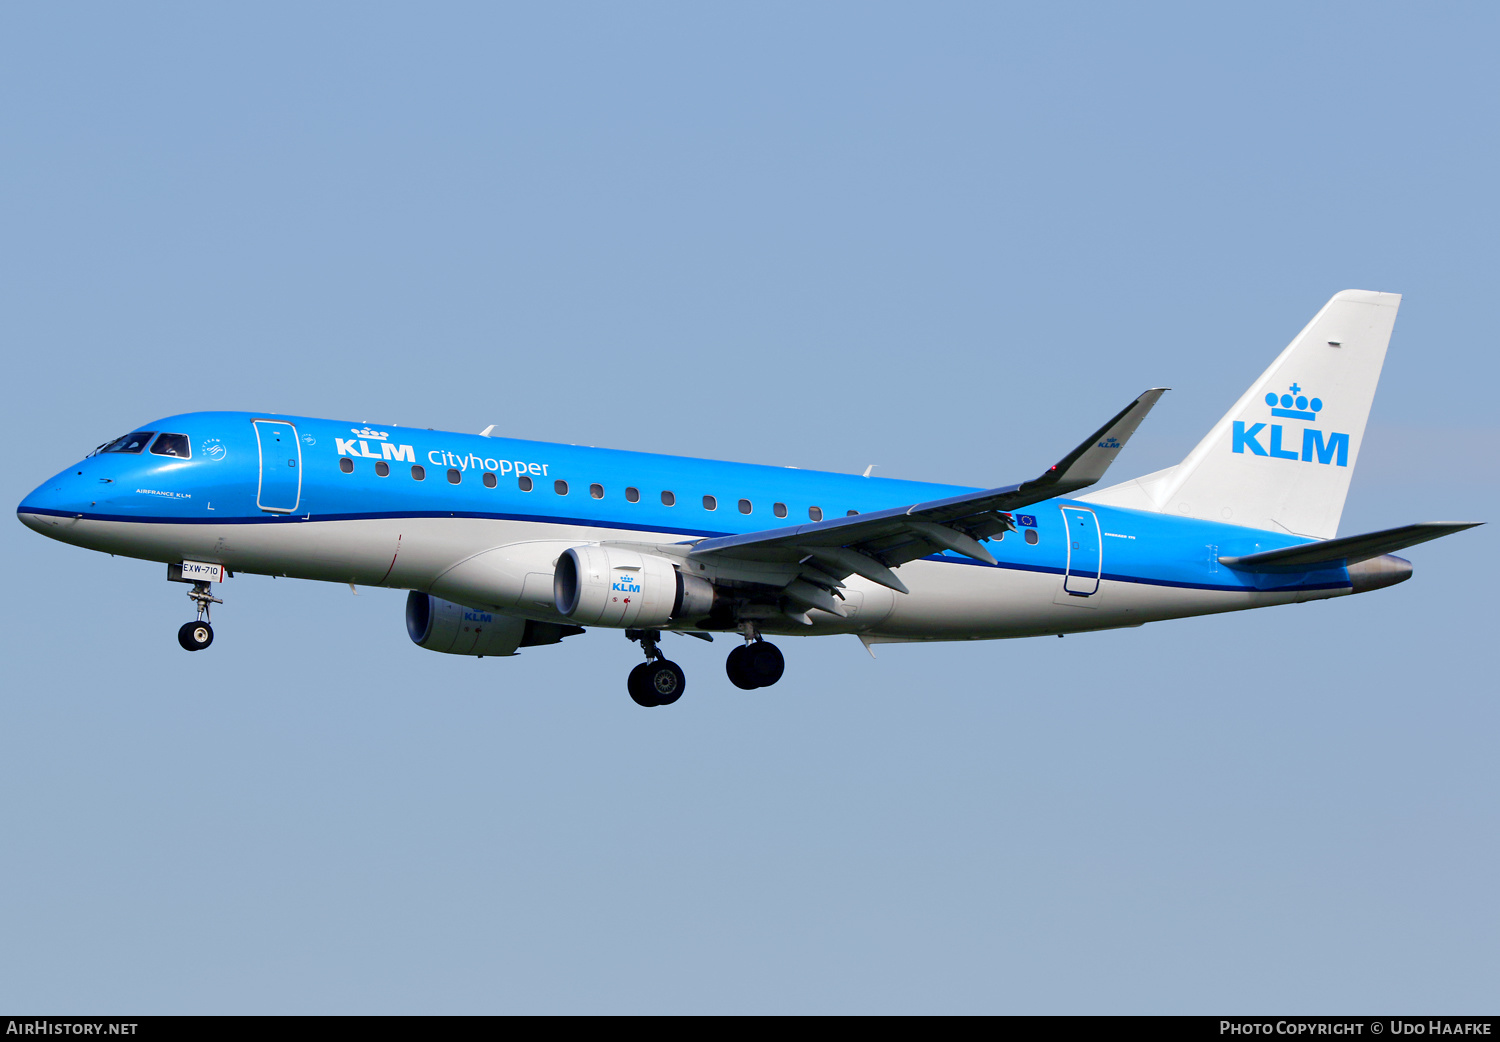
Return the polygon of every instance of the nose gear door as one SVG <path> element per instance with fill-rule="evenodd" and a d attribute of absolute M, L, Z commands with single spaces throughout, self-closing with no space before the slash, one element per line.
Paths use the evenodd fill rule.
<path fill-rule="evenodd" d="M 1100 531 L 1096 514 L 1090 509 L 1063 507 L 1061 511 L 1066 524 L 1067 540 L 1067 567 L 1063 588 L 1069 595 L 1083 597 L 1097 594 L 1102 568 Z"/>
<path fill-rule="evenodd" d="M 265 512 L 288 514 L 296 510 L 300 500 L 301 474 L 300 442 L 294 425 L 286 421 L 253 420 L 259 445 L 260 465 L 257 506 Z"/>

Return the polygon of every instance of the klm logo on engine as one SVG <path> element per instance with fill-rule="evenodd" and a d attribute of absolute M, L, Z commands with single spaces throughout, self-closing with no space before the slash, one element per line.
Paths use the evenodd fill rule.
<path fill-rule="evenodd" d="M 638 578 L 631 575 L 621 574 L 614 581 L 612 585 L 612 591 L 616 593 L 641 593 L 641 586 Z"/>
<path fill-rule="evenodd" d="M 393 461 L 404 461 L 415 464 L 416 460 L 414 447 L 410 445 L 394 445 L 385 440 L 389 437 L 388 432 L 363 428 L 352 428 L 350 432 L 357 437 L 349 439 L 335 438 L 337 451 L 341 455 Z M 369 441 L 378 441 L 380 452 L 371 451 Z"/>
<path fill-rule="evenodd" d="M 1232 452 L 1240 454 L 1248 452 L 1255 455 L 1288 460 L 1348 466 L 1350 436 L 1346 433 L 1328 433 L 1312 427 L 1302 427 L 1300 447 L 1293 439 L 1291 446 L 1286 444 L 1288 440 L 1284 425 L 1276 423 L 1258 423 L 1248 426 L 1237 419 L 1233 424 Z M 1272 417 L 1316 421 L 1324 405 L 1320 398 L 1308 398 L 1297 384 L 1293 383 L 1286 394 L 1267 393 L 1264 400 L 1271 409 Z"/>

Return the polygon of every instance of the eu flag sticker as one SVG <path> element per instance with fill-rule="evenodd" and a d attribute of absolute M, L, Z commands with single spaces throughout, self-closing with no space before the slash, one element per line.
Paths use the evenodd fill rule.
<path fill-rule="evenodd" d="M 1015 516 L 1019 525 L 1025 527 L 1036 527 L 1036 519 L 1034 515 L 1028 515 L 1023 514 Z"/>

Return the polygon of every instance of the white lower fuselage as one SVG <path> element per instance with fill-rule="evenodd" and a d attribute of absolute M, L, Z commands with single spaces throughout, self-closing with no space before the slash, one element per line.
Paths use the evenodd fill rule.
<path fill-rule="evenodd" d="M 674 542 L 669 535 L 534 522 L 467 518 L 390 518 L 320 521 L 289 517 L 276 523 L 170 524 L 23 515 L 23 521 L 54 538 L 105 552 L 160 561 L 207 560 L 224 564 L 231 571 L 421 591 L 471 607 L 546 621 L 566 622 L 554 605 L 552 568 L 559 553 L 569 546 L 602 541 Z M 856 576 L 847 579 L 845 618 L 814 610 L 808 627 L 783 619 L 763 619 L 762 630 L 793 635 L 856 633 L 875 641 L 996 639 L 1136 626 L 1146 622 L 1340 596 L 1352 589 L 1220 590 L 1108 578 L 1109 563 L 1095 593 L 1084 598 L 1065 592 L 1063 574 L 1010 565 L 988 566 L 953 557 L 912 561 L 899 570 L 911 593 L 900 594 Z"/>

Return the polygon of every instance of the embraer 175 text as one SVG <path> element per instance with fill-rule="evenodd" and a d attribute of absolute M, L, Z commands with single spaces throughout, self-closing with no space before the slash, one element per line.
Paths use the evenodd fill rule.
<path fill-rule="evenodd" d="M 1361 593 L 1404 581 L 1412 566 L 1393 551 L 1472 526 L 1429 522 L 1338 539 L 1337 529 L 1399 304 L 1398 294 L 1344 290 L 1329 302 L 1179 465 L 1088 494 L 1165 389 L 1149 389 L 1041 476 L 1017 485 L 985 490 L 490 437 L 268 414 L 203 412 L 172 416 L 110 442 L 36 489 L 17 508 L 23 523 L 49 537 L 95 550 L 167 563 L 168 579 L 189 583 L 199 618 L 178 631 L 182 647 L 197 651 L 211 644 L 212 583 L 243 572 L 407 589 L 407 632 L 420 647 L 451 654 L 505 656 L 597 627 L 620 629 L 646 653 L 629 677 L 629 693 L 642 707 L 675 703 L 686 687 L 682 670 L 658 650 L 663 630 L 709 639 L 714 631 L 741 635 L 726 664 L 730 681 L 744 689 L 774 685 L 783 673 L 783 656 L 765 635 L 855 634 L 869 644 L 1056 635 Z"/>

